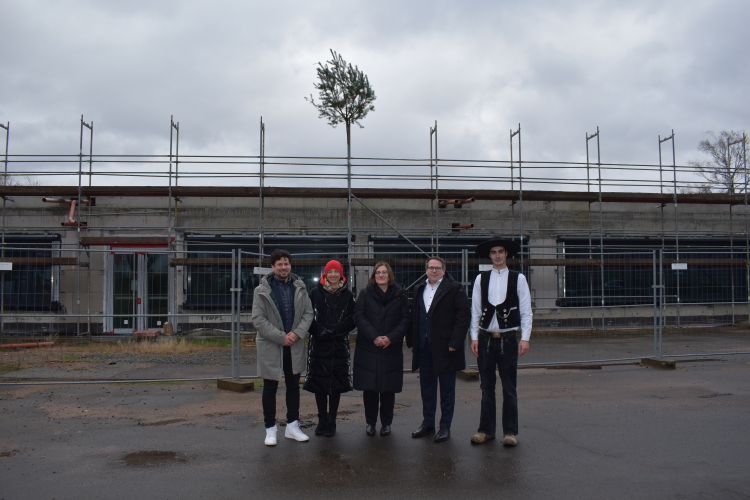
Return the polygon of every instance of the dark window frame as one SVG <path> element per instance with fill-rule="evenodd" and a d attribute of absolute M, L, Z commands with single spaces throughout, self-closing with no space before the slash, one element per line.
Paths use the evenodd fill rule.
<path fill-rule="evenodd" d="M 677 277 L 679 272 L 679 299 L 682 304 L 716 304 L 732 302 L 732 273 L 734 273 L 734 303 L 748 301 L 746 269 L 744 265 L 690 264 L 687 270 L 674 271 L 669 264 L 663 262 L 664 292 L 664 304 L 677 303 Z M 627 306 L 652 304 L 654 300 L 653 291 L 653 265 L 630 265 L 626 263 L 620 266 L 605 266 L 605 283 L 604 306 Z M 601 306 L 601 278 L 598 267 L 564 266 L 565 286 L 561 297 L 559 289 L 556 305 L 560 307 Z M 710 256 L 716 258 L 741 258 L 746 255 L 747 249 L 745 239 L 710 238 L 687 238 L 678 240 L 680 260 L 705 259 Z M 641 260 L 655 250 L 665 249 L 665 259 L 674 258 L 677 247 L 675 238 L 604 238 L 604 255 L 613 254 L 636 253 Z M 598 255 L 600 251 L 598 238 L 593 238 L 589 247 L 589 237 L 558 237 L 558 246 L 565 247 L 565 258 L 589 258 L 589 250 Z M 607 284 L 615 281 L 622 281 L 623 289 L 618 292 L 613 286 L 607 294 Z M 708 287 L 700 285 L 707 277 L 713 286 Z M 588 291 L 580 284 L 588 281 Z"/>
<path fill-rule="evenodd" d="M 59 274 L 56 269 L 60 266 L 48 265 L 22 265 L 14 264 L 11 271 L 2 271 L 2 305 L 5 312 L 13 311 L 22 312 L 36 311 L 47 312 L 57 312 L 63 309 L 59 300 L 55 300 L 55 286 L 53 280 Z M 5 234 L 5 245 L 0 253 L 5 257 L 42 257 L 51 258 L 59 256 L 62 239 L 60 233 L 39 235 L 31 234 Z"/>

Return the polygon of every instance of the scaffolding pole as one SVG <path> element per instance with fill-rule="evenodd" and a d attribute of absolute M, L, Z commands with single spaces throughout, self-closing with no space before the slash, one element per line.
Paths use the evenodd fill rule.
<path fill-rule="evenodd" d="M 510 134 L 511 142 L 513 137 L 517 135 L 519 157 L 518 160 L 519 182 L 519 191 L 518 195 L 519 209 L 519 221 L 520 243 L 520 250 L 519 254 L 520 258 L 520 269 L 523 273 L 524 249 L 524 231 L 523 208 L 523 184 L 522 161 L 521 136 L 521 127 L 519 122 L 517 131 L 510 130 Z M 511 163 L 512 161 L 512 150 L 511 152 Z"/>
<path fill-rule="evenodd" d="M 586 132 L 587 168 L 588 168 L 589 157 L 588 150 L 588 141 L 594 138 L 597 140 L 597 156 L 598 178 L 598 192 L 597 196 L 599 208 L 599 225 L 600 247 L 600 256 L 599 260 L 600 274 L 600 282 L 601 320 L 601 325 L 602 329 L 606 329 L 604 314 L 605 313 L 604 260 L 603 233 L 602 184 L 602 178 L 599 135 L 599 129 L 598 125 L 596 133 L 590 135 Z M 590 203 L 589 210 L 590 212 Z"/>
<path fill-rule="evenodd" d="M 264 195 L 263 191 L 264 185 L 265 149 L 265 127 L 262 116 L 260 118 L 260 130 L 259 128 L 260 138 L 259 165 L 259 223 L 258 246 L 258 251 L 259 267 L 262 267 L 262 261 L 264 250 Z"/>
<path fill-rule="evenodd" d="M 76 208 L 76 220 L 77 242 L 76 263 L 76 313 L 77 317 L 76 324 L 76 330 L 77 336 L 81 336 L 80 323 L 80 310 L 81 306 L 80 301 L 80 283 L 81 253 L 82 248 L 81 241 L 81 228 L 82 224 L 81 217 L 82 191 L 82 183 L 83 169 L 82 165 L 83 151 L 83 138 L 84 128 L 88 128 L 91 132 L 91 137 L 93 137 L 93 123 L 87 124 L 84 120 L 84 116 L 82 113 L 80 121 L 79 152 L 78 159 L 79 159 L 78 178 L 78 190 Z M 90 317 L 87 324 L 87 333 L 90 333 Z M 89 173 L 89 183 L 91 177 Z M 91 156 L 91 148 L 89 157 Z"/>
<path fill-rule="evenodd" d="M 672 146 L 673 166 L 673 193 L 674 215 L 675 254 L 675 262 L 679 263 L 680 259 L 679 248 L 679 223 L 677 189 L 677 173 L 675 153 L 674 130 L 672 129 L 670 136 L 659 140 L 660 174 L 661 172 L 661 144 L 667 141 L 671 141 Z M 677 269 L 675 278 L 676 284 L 677 323 L 678 329 L 681 325 L 681 311 L 680 288 L 680 273 Z"/>
<path fill-rule="evenodd" d="M 433 251 L 436 255 L 439 251 L 439 187 L 438 182 L 439 178 L 438 169 L 438 149 L 437 126 L 437 121 L 435 120 L 434 128 L 430 128 L 431 145 L 430 152 L 430 163 L 433 164 L 432 149 L 433 141 L 434 143 L 434 168 L 435 174 L 434 197 L 433 205 L 434 219 L 434 244 Z"/>
<path fill-rule="evenodd" d="M 9 138 L 10 122 L 8 121 L 5 125 L 0 122 L 0 128 L 4 129 L 6 133 L 5 143 L 4 166 L 3 185 L 8 185 L 8 156 Z M 4 294 L 5 286 L 5 273 L 0 271 L 0 312 L 3 316 L 0 319 L 0 334 L 4 334 L 4 306 L 5 298 Z M 6 218 L 6 206 L 7 198 L 4 194 L 2 197 L 3 208 L 2 233 L 2 249 L 1 256 L 5 257 Z"/>
<path fill-rule="evenodd" d="M 177 163 L 179 160 L 179 122 L 175 122 L 172 114 L 170 120 L 169 168 L 169 170 L 168 217 L 168 227 L 169 249 L 173 251 L 173 228 L 177 221 L 173 220 L 172 210 L 173 192 L 173 186 L 172 179 L 173 173 L 172 166 L 175 161 L 174 186 L 177 187 Z M 177 217 L 177 200 L 175 199 L 174 215 L 174 220 Z M 176 162 L 173 153 L 173 145 L 176 141 Z M 175 129 L 177 132 L 175 141 L 174 133 Z"/>

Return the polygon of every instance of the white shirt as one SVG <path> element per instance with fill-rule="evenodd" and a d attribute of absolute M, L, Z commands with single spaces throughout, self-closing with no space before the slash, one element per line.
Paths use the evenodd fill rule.
<path fill-rule="evenodd" d="M 519 300 L 519 310 L 521 318 L 521 340 L 528 341 L 530 337 L 532 325 L 532 314 L 529 288 L 524 275 L 519 273 L 517 285 L 517 293 Z M 509 273 L 507 268 L 498 271 L 493 268 L 490 277 L 488 293 L 489 304 L 496 305 L 505 301 L 507 293 L 507 286 Z M 472 340 L 478 340 L 479 326 L 482 309 L 481 284 L 481 274 L 476 277 L 472 293 L 472 314 L 470 332 Z M 514 330 L 519 328 L 499 329 L 496 314 L 493 314 L 487 330 L 494 332 L 502 332 Z"/>
<path fill-rule="evenodd" d="M 426 285 L 424 289 L 423 298 L 425 306 L 425 309 L 428 313 L 434 296 L 443 279 L 442 278 L 436 282 L 434 286 L 430 284 L 429 280 L 430 279 L 426 280 Z"/>

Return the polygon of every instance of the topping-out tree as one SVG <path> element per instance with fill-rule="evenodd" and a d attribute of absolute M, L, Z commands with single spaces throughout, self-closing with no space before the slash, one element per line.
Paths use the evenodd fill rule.
<path fill-rule="evenodd" d="M 332 59 L 323 64 L 318 63 L 317 73 L 319 82 L 313 84 L 319 92 L 319 100 L 315 101 L 312 94 L 306 99 L 314 105 L 319 113 L 319 118 L 326 119 L 329 125 L 335 128 L 339 123 L 344 123 L 346 128 L 347 146 L 347 184 L 348 196 L 347 225 L 347 237 L 350 253 L 352 240 L 351 217 L 352 212 L 351 203 L 351 126 L 353 122 L 363 129 L 360 122 L 369 112 L 374 110 L 373 103 L 376 97 L 367 77 L 358 67 L 346 62 L 341 55 L 330 49 Z"/>

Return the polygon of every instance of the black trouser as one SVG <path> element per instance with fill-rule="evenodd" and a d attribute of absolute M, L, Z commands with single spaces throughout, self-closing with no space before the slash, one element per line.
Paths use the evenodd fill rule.
<path fill-rule="evenodd" d="M 321 393 L 315 393 L 315 398 L 318 410 L 318 414 L 324 416 L 329 415 L 335 419 L 337 414 L 341 395 L 338 393 L 329 395 Z"/>
<path fill-rule="evenodd" d="M 286 402 L 287 410 L 286 417 L 288 423 L 299 419 L 300 395 L 300 373 L 296 374 L 292 373 L 291 347 L 287 346 L 283 346 L 283 369 L 286 388 Z M 275 380 L 264 379 L 264 384 L 262 396 L 262 403 L 265 427 L 268 428 L 275 426 L 276 422 L 276 395 L 279 381 Z"/>
<path fill-rule="evenodd" d="M 440 390 L 440 403 L 441 411 L 440 428 L 447 429 L 451 427 L 455 404 L 456 372 L 447 372 L 436 375 L 434 372 L 432 347 L 431 343 L 427 342 L 420 349 L 418 355 L 418 364 L 420 375 L 420 385 L 423 408 L 423 416 L 422 427 L 435 427 L 438 386 Z"/>
<path fill-rule="evenodd" d="M 365 390 L 363 393 L 363 399 L 366 421 L 370 425 L 377 425 L 378 409 L 380 414 L 381 425 L 391 425 L 393 420 L 395 401 L 395 392 L 384 392 L 380 393 L 375 391 Z"/>
<path fill-rule="evenodd" d="M 497 369 L 501 379 L 503 399 L 502 412 L 502 422 L 503 434 L 518 435 L 517 379 L 518 343 L 515 331 L 503 333 L 502 338 L 494 338 L 480 333 L 478 364 L 480 376 L 480 385 L 482 393 L 480 421 L 478 431 L 490 435 L 494 435 L 496 431 L 496 397 L 495 393 L 496 381 L 495 369 Z"/>

